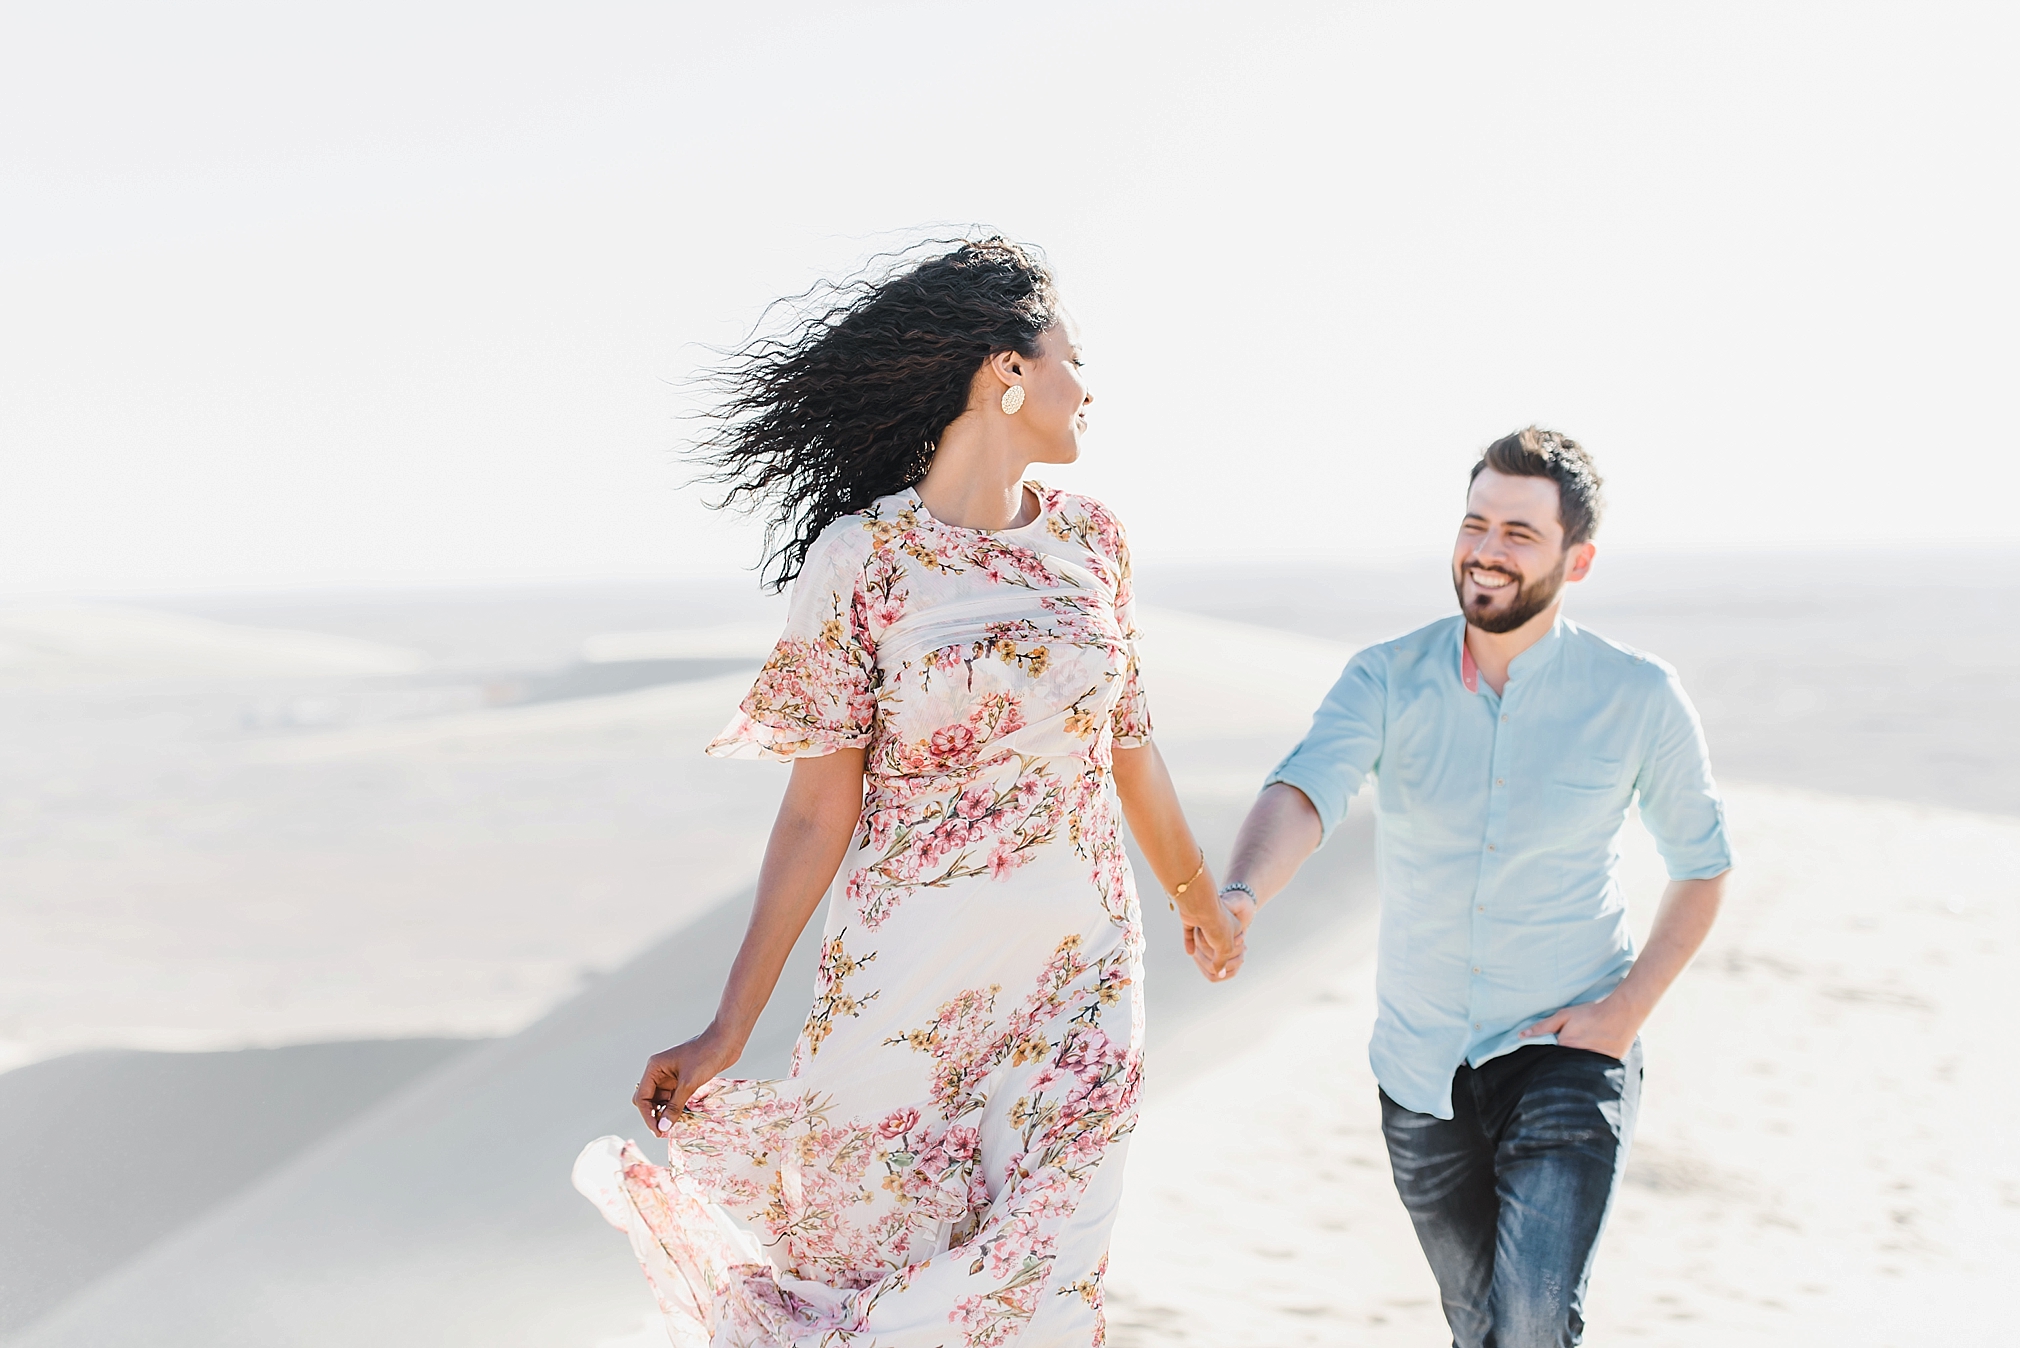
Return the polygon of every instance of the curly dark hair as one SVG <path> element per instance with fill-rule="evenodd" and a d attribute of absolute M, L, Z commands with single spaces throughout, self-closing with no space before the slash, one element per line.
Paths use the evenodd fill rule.
<path fill-rule="evenodd" d="M 819 283 L 800 296 L 776 302 L 792 316 L 782 333 L 756 336 L 698 382 L 716 395 L 710 430 L 694 446 L 706 480 L 726 488 L 712 506 L 766 511 L 764 568 L 771 588 L 780 589 L 797 576 L 816 537 L 834 520 L 922 480 L 944 429 L 967 409 L 974 374 L 991 355 L 1007 351 L 1035 357 L 1039 336 L 1061 316 L 1055 282 L 1035 250 L 993 235 L 965 241 L 940 240 L 883 256 L 852 278 Z M 913 262 L 920 252 L 948 248 L 952 248 Z"/>

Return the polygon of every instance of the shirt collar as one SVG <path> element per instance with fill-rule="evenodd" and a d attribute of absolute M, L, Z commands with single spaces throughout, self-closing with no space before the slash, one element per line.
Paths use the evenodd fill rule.
<path fill-rule="evenodd" d="M 1561 649 L 1567 621 L 1560 608 L 1551 628 L 1534 644 L 1511 661 L 1508 674 L 1510 679 L 1547 665 Z M 1466 639 L 1466 625 L 1462 619 L 1459 629 L 1460 678 L 1468 693 L 1480 693 L 1480 675 Z"/>

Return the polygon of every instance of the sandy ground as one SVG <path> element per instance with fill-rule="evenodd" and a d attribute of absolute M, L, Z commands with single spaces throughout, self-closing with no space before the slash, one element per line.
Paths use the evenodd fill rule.
<path fill-rule="evenodd" d="M 1739 784 L 1727 789 L 1741 860 L 1724 917 L 1705 951 L 1646 1028 L 1647 1078 L 1639 1138 L 1594 1276 L 1589 1342 L 1673 1345 L 1828 1343 L 1882 1346 L 2003 1341 L 2010 1325 L 2006 1279 L 2020 1263 L 2020 1167 L 2011 1144 L 2020 1091 L 2003 1065 L 2004 993 L 2020 943 L 2020 819 Z M 1391 1186 L 1364 1047 L 1372 1012 L 1372 969 L 1364 957 L 1316 984 L 1205 1075 L 1153 1101 L 1137 1144 L 1112 1260 L 1117 1345 L 1429 1345 L 1442 1341 L 1435 1289 Z M 1637 826 L 1627 872 L 1638 896 L 1659 892 L 1660 866 Z M 1266 911 L 1252 938 L 1270 939 Z"/>
<path fill-rule="evenodd" d="M 580 1140 L 628 1127 L 621 1096 L 639 1055 L 705 1014 L 741 923 L 741 901 L 783 773 L 697 757 L 742 687 L 740 675 L 518 707 L 488 705 L 496 687 L 537 682 L 589 647 L 637 658 L 723 654 L 653 596 L 619 595 L 579 611 L 566 600 L 422 612 L 365 601 L 319 615 L 255 606 L 196 615 L 0 614 L 0 876 L 0 1339 L 9 1345 L 650 1344 L 643 1291 L 620 1242 L 565 1185 Z M 1743 863 L 1725 921 L 1651 1028 L 1642 1134 L 1593 1288 L 1591 1341 L 1892 1343 L 1994 1340 L 1996 1271 L 2020 1261 L 2020 1177 L 2010 1145 L 2015 1092 L 1998 1068 L 1993 992 L 2020 943 L 2020 818 L 1872 798 L 1931 794 L 1946 761 L 1979 776 L 2011 746 L 2002 706 L 1977 735 L 1839 718 L 1848 795 L 1765 784 L 1729 787 Z M 1431 1282 L 1389 1183 L 1364 1052 L 1370 1011 L 1370 834 L 1362 815 L 1256 929 L 1252 966 L 1235 988 L 1200 991 L 1153 915 L 1151 1088 L 1113 1259 L 1113 1341 L 1120 1345 L 1442 1343 Z M 1150 615 L 1147 655 L 1162 743 L 1207 842 L 1221 854 L 1259 775 L 1293 739 L 1349 649 L 1398 625 L 1363 608 L 1331 610 L 1304 635 L 1163 610 Z M 1748 655 L 1692 655 L 1774 686 L 1812 714 L 1813 669 Z M 806 979 L 789 972 L 751 1067 L 784 1057 Z M 99 1100 L 142 1080 L 161 1126 L 109 1117 Z M 1629 884 L 1646 901 L 1661 887 L 1652 854 L 1634 829 Z M 83 1251 L 31 1286 L 29 1248 Z M 750 613 L 714 599 L 694 618 L 718 635 Z M 1892 665 L 1859 695 L 1910 681 Z"/>

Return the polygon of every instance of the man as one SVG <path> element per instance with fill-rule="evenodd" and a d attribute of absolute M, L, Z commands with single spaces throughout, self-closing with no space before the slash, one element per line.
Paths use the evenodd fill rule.
<path fill-rule="evenodd" d="M 1633 1133 L 1643 1071 L 1638 1029 L 1702 943 L 1716 915 L 1732 855 L 1701 729 L 1672 668 L 1580 628 L 1560 614 L 1563 585 L 1585 579 L 1593 563 L 1602 483 L 1587 452 L 1563 435 L 1533 428 L 1494 442 L 1475 465 L 1451 568 L 1462 614 L 1357 653 L 1316 714 L 1309 734 L 1274 771 L 1241 830 L 1222 894 L 1245 924 L 1337 825 L 1366 778 L 1376 779 L 1382 912 L 1378 959 L 1378 1013 L 1370 1049 L 1395 1181 L 1436 1277 L 1456 1348 L 1524 1348 L 1580 1342 L 1584 1286 Z M 1617 836 L 1635 799 L 1671 875 L 1646 949 L 1634 954 L 1617 879 Z"/>

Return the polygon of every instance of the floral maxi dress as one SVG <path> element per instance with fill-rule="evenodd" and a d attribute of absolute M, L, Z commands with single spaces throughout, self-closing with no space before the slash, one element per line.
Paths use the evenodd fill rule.
<path fill-rule="evenodd" d="M 980 1348 L 1102 1344 L 1101 1284 L 1141 1073 L 1141 918 L 1117 823 L 1111 749 L 1146 744 L 1150 728 L 1137 673 L 1127 550 L 1119 523 L 1096 501 L 1032 486 L 1041 509 L 1030 525 L 993 533 L 936 522 L 911 490 L 836 521 L 815 542 L 793 592 L 787 630 L 712 755 L 788 759 L 865 748 L 866 796 L 858 829 L 829 895 L 814 1000 L 784 1080 L 717 1079 L 701 1088 L 670 1134 L 665 1168 L 614 1136 L 590 1144 L 576 1164 L 575 1183 L 633 1242 L 678 1348 Z"/>

